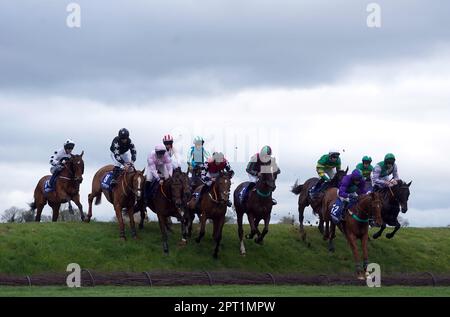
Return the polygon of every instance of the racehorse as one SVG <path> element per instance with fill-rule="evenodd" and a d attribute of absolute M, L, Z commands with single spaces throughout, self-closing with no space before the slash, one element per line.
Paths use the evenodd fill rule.
<path fill-rule="evenodd" d="M 196 165 L 192 170 L 192 176 L 189 180 L 190 187 L 191 191 L 191 193 L 193 193 L 203 185 L 205 184 L 202 180 L 201 175 L 202 169 L 200 165 Z M 201 215 L 201 211 L 193 206 L 191 207 L 193 208 L 188 208 L 187 211 L 186 215 L 187 221 L 187 236 L 190 238 L 192 235 L 192 228 L 195 217 L 197 215 L 200 220 Z"/>
<path fill-rule="evenodd" d="M 121 173 L 117 179 L 117 183 L 112 190 L 102 188 L 101 183 L 107 173 L 112 172 L 115 167 L 112 165 L 108 165 L 101 168 L 95 175 L 92 182 L 92 190 L 88 197 L 89 207 L 87 221 L 90 221 L 92 214 L 92 204 L 95 197 L 95 205 L 101 204 L 102 192 L 109 202 L 113 204 L 117 219 L 119 224 L 120 236 L 121 240 L 126 240 L 125 233 L 125 227 L 121 210 L 126 209 L 130 219 L 131 234 L 133 239 L 137 239 L 137 235 L 134 218 L 134 210 L 133 208 L 137 200 L 141 199 L 145 180 L 144 173 L 145 169 L 142 171 L 135 170 L 134 166 L 127 166 Z"/>
<path fill-rule="evenodd" d="M 406 213 L 408 209 L 408 201 L 410 194 L 409 188 L 412 182 L 406 183 L 401 180 L 399 180 L 396 185 L 390 188 L 386 188 L 380 192 L 383 201 L 382 212 L 383 223 L 379 231 L 373 235 L 373 238 L 376 239 L 380 237 L 383 232 L 386 228 L 386 225 L 393 226 L 396 228 L 390 233 L 386 234 L 386 237 L 389 239 L 393 238 L 396 233 L 401 227 L 400 223 L 398 222 L 398 218 L 399 212 Z"/>
<path fill-rule="evenodd" d="M 72 155 L 71 158 L 65 161 L 63 170 L 60 173 L 55 183 L 55 190 L 46 194 L 44 189 L 46 181 L 52 176 L 45 176 L 39 180 L 34 192 L 34 201 L 30 205 L 32 211 L 37 209 L 35 221 L 40 223 L 42 211 L 47 202 L 53 211 L 52 221 L 55 222 L 58 220 L 61 204 L 69 202 L 69 210 L 73 210 L 70 201 L 74 201 L 80 212 L 82 222 L 85 218 L 82 206 L 80 202 L 80 193 L 79 195 L 80 185 L 83 181 L 84 163 L 83 159 L 84 151 L 79 155 Z"/>
<path fill-rule="evenodd" d="M 157 215 L 162 237 L 163 250 L 165 254 L 169 254 L 168 239 L 168 220 L 171 217 L 176 217 L 181 223 L 182 244 L 185 244 L 187 240 L 187 229 L 185 213 L 187 200 L 190 196 L 190 190 L 188 182 L 187 174 L 182 172 L 181 169 L 175 169 L 172 176 L 166 180 L 161 184 L 159 184 L 150 199 L 144 198 L 143 202 L 139 208 L 141 212 L 141 219 L 140 228 L 143 223 L 145 216 L 145 210 L 147 206 Z"/>
<path fill-rule="evenodd" d="M 234 204 L 237 216 L 238 232 L 240 243 L 240 254 L 245 255 L 246 251 L 243 239 L 243 216 L 245 212 L 247 215 L 251 230 L 250 234 L 245 237 L 252 240 L 254 236 L 257 235 L 255 242 L 262 245 L 264 238 L 268 232 L 272 208 L 273 207 L 272 194 L 276 188 L 276 183 L 277 173 L 262 173 L 253 189 L 248 194 L 244 202 L 241 202 L 240 195 L 244 187 L 249 185 L 249 182 L 245 182 L 239 185 L 234 192 Z M 261 220 L 264 220 L 264 228 L 262 232 L 259 231 L 258 227 Z"/>
<path fill-rule="evenodd" d="M 223 227 L 225 223 L 225 217 L 227 210 L 227 203 L 229 199 L 231 184 L 231 177 L 233 176 L 228 173 L 220 173 L 210 187 L 205 188 L 199 202 L 200 216 L 200 230 L 199 235 L 196 239 L 196 243 L 200 243 L 205 234 L 207 218 L 213 220 L 213 237 L 215 241 L 215 247 L 213 257 L 217 260 L 221 240 Z M 196 208 L 193 206 L 188 206 L 192 209 Z M 195 200 L 194 198 L 191 202 Z"/>
<path fill-rule="evenodd" d="M 292 188 L 291 192 L 299 196 L 298 205 L 300 228 L 300 234 L 303 241 L 306 239 L 306 234 L 303 223 L 304 219 L 304 211 L 307 206 L 311 206 L 314 215 L 319 216 L 319 224 L 318 228 L 321 234 L 325 233 L 324 232 L 324 224 L 322 216 L 320 210 L 321 210 L 322 200 L 324 196 L 324 193 L 320 193 L 316 197 L 312 199 L 309 193 L 311 188 L 315 186 L 320 179 L 315 177 L 307 180 L 304 184 L 299 185 L 297 181 Z M 330 181 L 327 188 L 337 188 L 339 185 L 342 179 L 348 172 L 349 169 L 348 166 L 346 170 L 339 170 Z"/>
<path fill-rule="evenodd" d="M 368 264 L 368 253 L 367 242 L 368 244 L 369 219 L 373 217 L 378 225 L 382 224 L 381 212 L 382 202 L 379 193 L 372 193 L 359 196 L 354 205 L 350 207 L 346 213 L 343 221 L 338 224 L 339 230 L 344 234 L 353 253 L 356 271 L 358 279 L 366 279 L 365 274 Z M 336 188 L 331 188 L 326 191 L 322 205 L 322 211 L 324 220 L 329 222 L 331 218 L 330 214 L 338 195 Z M 328 248 L 331 253 L 335 251 L 334 241 L 336 224 L 331 221 L 331 232 L 324 232 L 324 239 L 329 241 Z M 361 241 L 361 245 L 363 253 L 363 265 L 361 268 L 360 258 L 356 242 L 357 238 Z"/>

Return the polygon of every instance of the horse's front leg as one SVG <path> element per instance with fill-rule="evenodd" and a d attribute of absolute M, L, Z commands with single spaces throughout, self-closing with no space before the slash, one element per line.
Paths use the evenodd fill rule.
<path fill-rule="evenodd" d="M 51 205 L 53 213 L 52 216 L 52 222 L 57 222 L 58 218 L 59 218 L 60 208 L 61 204 L 60 203 L 56 203 Z"/>
<path fill-rule="evenodd" d="M 131 231 L 132 238 L 136 240 L 138 238 L 137 235 L 135 222 L 134 217 L 134 204 L 129 206 L 128 205 L 127 212 L 130 219 L 130 223 Z"/>
<path fill-rule="evenodd" d="M 300 196 L 299 201 L 299 205 L 298 210 L 299 214 L 299 218 L 300 228 L 299 226 L 300 236 L 303 241 L 307 240 L 306 239 L 306 233 L 304 229 L 304 211 L 306 207 L 306 205 L 301 202 L 302 198 Z"/>
<path fill-rule="evenodd" d="M 376 232 L 373 236 L 374 239 L 378 239 L 382 234 L 383 232 L 386 228 L 386 223 L 385 225 L 384 221 L 380 228 L 378 232 Z"/>
<path fill-rule="evenodd" d="M 157 214 L 158 218 L 158 221 L 162 237 L 163 251 L 165 255 L 169 255 L 168 239 L 167 228 L 167 224 L 165 223 L 166 219 L 166 217 L 165 216 L 161 216 L 158 212 Z"/>
<path fill-rule="evenodd" d="M 243 237 L 244 237 L 243 224 L 243 214 L 241 213 L 237 213 L 238 234 L 238 235 L 240 243 L 240 254 L 244 256 L 246 255 L 246 250 Z"/>
<path fill-rule="evenodd" d="M 264 228 L 262 232 L 255 241 L 255 242 L 259 244 L 263 244 L 264 237 L 266 236 L 269 231 L 270 215 L 270 214 L 264 218 Z"/>
<path fill-rule="evenodd" d="M 363 253 L 363 269 L 366 273 L 369 262 L 368 261 L 368 240 L 369 238 L 368 233 L 368 229 L 367 227 L 367 231 L 363 236 L 361 240 L 361 244 Z"/>
<path fill-rule="evenodd" d="M 200 229 L 199 236 L 196 238 L 196 242 L 199 243 L 200 243 L 203 238 L 205 234 L 206 228 L 206 222 L 207 218 L 206 216 L 206 212 L 202 212 L 201 214 L 200 221 Z"/>
<path fill-rule="evenodd" d="M 355 269 L 359 280 L 360 279 L 365 279 L 362 275 L 362 268 L 360 262 L 360 258 L 356 242 L 356 238 L 354 234 L 352 232 L 348 232 L 346 236 L 354 257 Z"/>
<path fill-rule="evenodd" d="M 83 207 L 80 201 L 80 195 L 78 194 L 74 196 L 73 199 L 72 199 L 78 208 L 80 213 L 81 221 L 85 221 L 85 215 L 83 211 Z"/>
<path fill-rule="evenodd" d="M 390 233 L 386 234 L 386 236 L 388 239 L 392 239 L 396 233 L 401 227 L 401 225 L 396 218 L 395 222 L 395 226 L 394 230 Z"/>
<path fill-rule="evenodd" d="M 329 252 L 335 252 L 335 249 L 334 240 L 336 236 L 336 226 L 332 221 L 330 231 L 330 235 L 329 239 L 328 248 Z"/>
<path fill-rule="evenodd" d="M 125 241 L 126 239 L 125 232 L 125 228 L 122 213 L 122 209 L 119 203 L 115 203 L 114 206 L 115 211 L 119 226 L 120 238 Z"/>
<path fill-rule="evenodd" d="M 255 219 L 253 215 L 254 214 L 248 213 L 247 212 L 247 216 L 251 230 L 250 234 L 245 236 L 248 239 L 253 239 L 254 236 L 258 234 L 259 236 L 258 230 L 255 223 Z"/>

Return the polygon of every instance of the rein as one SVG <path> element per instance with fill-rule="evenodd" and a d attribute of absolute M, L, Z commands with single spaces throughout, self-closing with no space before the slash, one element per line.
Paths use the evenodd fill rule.
<path fill-rule="evenodd" d="M 218 197 L 216 189 L 216 182 L 213 187 L 213 191 L 215 198 L 216 196 L 215 200 L 211 194 L 211 192 L 209 192 L 210 199 L 215 203 L 219 204 L 220 202 L 218 201 Z"/>
<path fill-rule="evenodd" d="M 256 189 L 257 194 L 265 198 L 269 197 L 272 193 L 270 190 L 268 193 L 264 193 L 262 192 L 258 189 Z"/>

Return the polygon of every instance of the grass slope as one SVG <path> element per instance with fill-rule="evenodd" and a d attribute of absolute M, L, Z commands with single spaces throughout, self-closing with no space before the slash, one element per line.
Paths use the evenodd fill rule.
<path fill-rule="evenodd" d="M 406 297 L 450 297 L 450 288 L 446 287 L 389 287 L 373 288 L 353 286 L 242 286 L 194 286 L 172 287 L 157 287 L 153 288 L 145 287 L 108 287 L 98 286 L 94 288 L 89 287 L 77 289 L 70 289 L 66 287 L 0 287 L 0 297 L 103 297 L 126 297 L 130 296 L 135 297 L 399 297 L 397 296 Z"/>
<path fill-rule="evenodd" d="M 68 263 L 78 263 L 82 267 L 104 272 L 120 271 L 185 270 L 189 271 L 210 270 L 234 270 L 279 273 L 297 272 L 308 274 L 323 274 L 345 272 L 353 272 L 353 263 L 352 254 L 340 232 L 336 240 L 336 251 L 333 255 L 327 252 L 326 245 L 316 228 L 307 228 L 310 247 L 300 241 L 297 228 L 289 225 L 271 225 L 264 245 L 260 246 L 250 240 L 246 241 L 247 257 L 240 256 L 236 225 L 225 225 L 223 244 L 218 260 L 212 259 L 213 243 L 211 236 L 212 226 L 207 226 L 207 235 L 199 246 L 192 239 L 186 247 L 179 247 L 179 225 L 174 225 L 174 233 L 170 235 L 170 256 L 163 256 L 159 228 L 157 223 L 146 224 L 145 230 L 139 232 L 140 239 L 136 241 L 128 239 L 125 243 L 118 238 L 118 225 L 113 223 L 27 223 L 25 224 L 0 224 L 0 273 L 18 275 L 52 272 L 64 272 Z M 408 273 L 428 271 L 438 273 L 450 273 L 450 228 L 423 229 L 408 228 L 401 230 L 393 240 L 389 240 L 384 237 L 369 243 L 369 258 L 371 262 L 380 263 L 383 273 Z M 194 227 L 194 235 L 198 228 Z"/>

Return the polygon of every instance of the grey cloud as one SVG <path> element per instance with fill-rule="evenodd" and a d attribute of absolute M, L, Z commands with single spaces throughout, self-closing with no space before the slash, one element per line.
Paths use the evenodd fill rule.
<path fill-rule="evenodd" d="M 239 88 L 274 86 L 307 86 L 333 82 L 351 65 L 372 63 L 377 64 L 386 59 L 397 60 L 428 53 L 436 44 L 448 42 L 450 26 L 445 14 L 450 8 L 450 3 L 439 1 L 378 1 L 382 8 L 383 27 L 377 31 L 365 27 L 365 3 L 358 1 L 342 1 L 332 6 L 323 0 L 307 3 L 296 1 L 253 1 L 239 2 L 235 1 L 187 2 L 181 1 L 167 2 L 128 1 L 126 6 L 120 1 L 91 1 L 79 0 L 82 10 L 82 29 L 74 30 L 65 27 L 65 3 L 54 1 L 28 2 L 9 1 L 1 3 L 0 36 L 0 73 L 0 90 L 4 92 L 18 91 L 31 94 L 47 93 L 100 99 L 112 103 L 121 100 L 141 100 L 173 94 L 207 94 Z"/>

